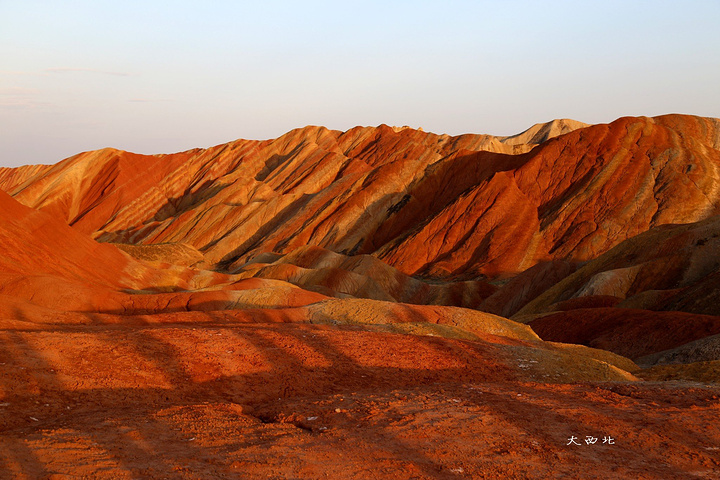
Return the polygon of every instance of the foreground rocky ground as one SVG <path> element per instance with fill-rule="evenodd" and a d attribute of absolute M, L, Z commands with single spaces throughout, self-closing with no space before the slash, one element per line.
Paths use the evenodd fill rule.
<path fill-rule="evenodd" d="M 720 478 L 720 388 L 700 384 L 629 381 L 578 381 L 564 383 L 562 378 L 545 377 L 532 365 L 543 362 L 507 351 L 488 343 L 374 331 L 359 327 L 274 323 L 205 323 L 189 323 L 60 326 L 28 330 L 7 328 L 0 332 L 1 391 L 0 416 L 0 477 L 5 478 L 49 479 L 82 478 L 349 478 L 642 478 L 653 479 Z M 567 369 L 567 376 L 583 377 Z"/>

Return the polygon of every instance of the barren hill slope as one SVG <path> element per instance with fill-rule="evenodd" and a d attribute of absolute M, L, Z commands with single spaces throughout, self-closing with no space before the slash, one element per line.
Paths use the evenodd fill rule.
<path fill-rule="evenodd" d="M 125 314 L 176 311 L 229 309 L 259 302 L 262 296 L 274 296 L 271 305 L 291 306 L 302 305 L 323 299 L 323 295 L 308 292 L 284 282 L 257 279 L 245 280 L 224 274 L 170 265 L 154 266 L 132 258 L 113 246 L 96 242 L 45 212 L 35 210 L 22 205 L 4 193 L 0 191 L 0 249 L 3 253 L 0 257 L 0 312 L 11 311 L 16 318 L 27 309 L 37 312 L 34 306 L 58 311 L 113 313 Z M 263 294 L 251 294 L 264 289 L 269 291 Z"/>
<path fill-rule="evenodd" d="M 578 122 L 559 121 L 535 127 L 516 137 L 501 138 L 478 135 L 442 136 L 409 129 L 359 127 L 343 133 L 313 126 L 295 130 L 275 140 L 234 142 L 207 149 L 170 155 L 144 156 L 108 149 L 80 154 L 45 170 L 0 175 L 0 186 L 27 205 L 53 213 L 77 229 L 103 241 L 126 243 L 185 243 L 203 252 L 208 266 L 233 270 L 261 252 L 287 253 L 306 245 L 316 245 L 340 253 L 371 253 L 404 273 L 444 277 L 460 275 L 510 276 L 548 260 L 585 261 L 656 225 L 700 220 L 718 212 L 718 120 L 674 115 L 654 118 L 623 118 L 607 125 L 584 126 Z"/>
<path fill-rule="evenodd" d="M 717 149 L 717 120 L 681 116 L 653 118 L 622 118 L 608 125 L 594 125 L 547 141 L 526 154 L 507 158 L 489 173 L 473 170 L 474 164 L 485 165 L 490 163 L 477 154 L 462 165 L 457 161 L 446 163 L 451 179 L 463 174 L 467 188 L 431 216 L 417 218 L 413 229 L 401 233 L 379 248 L 377 255 L 388 263 L 410 273 L 424 273 L 441 276 L 469 272 L 493 276 L 520 272 L 540 263 L 553 260 L 584 261 L 598 256 L 624 240 L 658 225 L 696 221 L 719 213 L 720 153 Z M 405 209 L 398 212 L 398 218 L 414 217 L 410 200 Z"/>
<path fill-rule="evenodd" d="M 716 340 L 720 316 L 642 309 L 713 309 L 718 277 L 718 121 L 696 117 L 668 116 L 655 118 L 625 118 L 608 125 L 589 126 L 566 120 L 538 125 L 515 137 L 439 136 L 408 128 L 356 128 L 343 133 L 311 126 L 268 141 L 238 141 L 204 150 L 149 156 L 108 149 L 77 155 L 55 165 L 0 170 L 0 199 L 0 478 L 54 478 L 64 475 L 87 478 L 318 478 L 330 471 L 335 478 L 579 478 L 591 471 L 596 478 L 710 478 L 718 469 L 720 390 L 710 385 L 641 382 L 639 378 L 717 381 Z M 645 359 L 656 355 L 701 362 L 642 370 L 622 354 Z M 588 436 L 598 443 L 570 446 L 567 441 Z M 586 344 L 571 345 L 542 340 L 531 326 L 547 338 Z M 530 326 L 504 317 L 520 311 Z M 623 302 L 636 302 L 634 309 L 614 308 Z"/>
<path fill-rule="evenodd" d="M 588 262 L 576 271 L 554 284 L 518 311 L 517 316 L 537 314 L 558 309 L 571 302 L 598 296 L 614 297 L 620 307 L 660 310 L 681 310 L 696 313 L 720 315 L 717 299 L 718 274 L 720 270 L 720 216 L 714 216 L 701 221 L 685 224 L 659 226 L 625 241 L 599 257 Z"/>
<path fill-rule="evenodd" d="M 376 129 L 359 127 L 345 132 L 330 131 L 319 126 L 295 130 L 275 140 L 261 142 L 242 140 L 204 150 L 196 150 L 170 155 L 146 156 L 108 149 L 76 155 L 52 167 L 24 167 L 0 171 L 0 186 L 25 204 L 55 214 L 80 231 L 105 241 L 140 243 L 185 242 L 201 250 L 210 264 L 233 261 L 246 254 L 272 250 L 288 252 L 294 247 L 315 244 L 337 251 L 353 251 L 360 240 L 369 243 L 363 250 L 368 254 L 374 242 L 374 232 L 407 201 L 411 183 L 417 195 L 431 195 L 430 201 L 444 192 L 422 190 L 421 183 L 428 167 L 442 159 L 452 159 L 464 153 L 477 151 L 524 152 L 534 146 L 526 135 L 508 139 L 483 135 L 441 136 L 407 128 L 397 130 L 382 125 Z M 553 122 L 544 129 L 551 134 L 567 130 L 558 129 Z"/>
<path fill-rule="evenodd" d="M 54 218 L 50 214 L 32 209 L 22 205 L 3 192 L 0 192 L 0 245 L 4 254 L 0 257 L 0 270 L 4 276 L 29 274 L 54 276 L 76 281 L 102 285 L 109 288 L 138 288 L 147 283 L 152 274 L 152 270 L 135 261 L 112 246 L 97 243 L 69 227 L 63 222 Z"/>

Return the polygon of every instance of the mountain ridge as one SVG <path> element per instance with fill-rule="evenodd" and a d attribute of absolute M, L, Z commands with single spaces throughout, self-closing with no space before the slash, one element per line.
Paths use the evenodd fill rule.
<path fill-rule="evenodd" d="M 513 139 L 544 139 L 540 144 L 505 145 L 496 137 L 479 135 L 443 136 L 403 127 L 399 132 L 388 126 L 354 128 L 344 132 L 313 126 L 296 129 L 270 141 L 240 140 L 226 144 L 167 155 L 145 156 L 109 149 L 79 154 L 49 168 L 0 173 L 0 187 L 9 191 L 20 201 L 63 218 L 75 228 L 105 242 L 142 244 L 183 242 L 202 252 L 209 268 L 237 269 L 248 259 L 263 252 L 287 253 L 303 245 L 315 245 L 345 254 L 372 254 L 406 274 L 445 278 L 458 276 L 494 278 L 512 276 L 544 261 L 563 260 L 581 262 L 595 257 L 622 241 L 656 225 L 704 219 L 718 211 L 719 120 L 669 114 L 661 117 L 624 117 L 608 124 L 590 125 L 564 120 L 535 125 Z M 615 192 L 637 191 L 632 202 Z M 512 218 L 502 214 L 514 210 Z"/>
<path fill-rule="evenodd" d="M 720 350 L 720 245 L 718 120 L 691 116 L 624 117 L 608 124 L 583 126 L 565 121 L 537 125 L 507 141 L 476 135 L 452 137 L 388 126 L 356 128 L 343 132 L 308 126 L 267 141 L 244 140 L 175 154 L 147 156 L 109 149 L 79 154 L 54 165 L 1 172 L 0 214 L 0 477 L 44 478 L 56 471 L 87 478 L 207 477 L 320 478 L 330 469 L 341 478 L 366 478 L 370 470 L 383 478 L 552 476 L 558 468 L 574 479 L 591 471 L 599 478 L 685 478 L 687 472 L 712 475 L 717 469 Z"/>

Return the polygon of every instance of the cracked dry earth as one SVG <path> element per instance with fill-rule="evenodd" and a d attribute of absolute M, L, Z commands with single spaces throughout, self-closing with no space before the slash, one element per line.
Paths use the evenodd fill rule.
<path fill-rule="evenodd" d="M 720 388 L 677 382 L 606 382 L 540 383 L 509 368 L 494 347 L 470 341 L 369 331 L 359 327 L 336 327 L 299 324 L 195 324 L 58 326 L 29 330 L 8 329 L 1 331 L 0 477 L 33 479 L 246 478 L 330 478 L 334 479 L 403 478 L 623 478 L 656 479 L 720 478 Z M 595 444 L 585 444 L 587 435 L 598 439 Z M 566 445 L 575 436 L 581 445 Z"/>

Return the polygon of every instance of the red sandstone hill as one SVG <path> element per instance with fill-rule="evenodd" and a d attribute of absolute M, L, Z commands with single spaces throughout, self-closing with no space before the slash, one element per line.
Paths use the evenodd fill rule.
<path fill-rule="evenodd" d="M 198 310 L 217 310 L 237 307 L 262 301 L 253 292 L 273 287 L 273 305 L 296 306 L 324 299 L 321 295 L 259 279 L 246 280 L 218 273 L 167 265 L 155 266 L 134 259 L 113 246 L 96 242 L 46 212 L 38 211 L 24 206 L 0 191 L 0 276 L 0 311 L 15 311 L 9 317 L 21 316 L 44 309 L 52 309 L 58 312 L 99 312 L 124 314 Z"/>
<path fill-rule="evenodd" d="M 170 155 L 145 156 L 109 149 L 77 155 L 56 165 L 0 169 L 0 186 L 21 202 L 66 220 L 74 229 L 118 246 L 137 258 L 158 258 L 231 273 L 282 280 L 330 295 L 342 294 L 375 299 L 467 306 L 506 316 L 539 313 L 557 303 L 559 309 L 622 304 L 628 308 L 672 309 L 715 315 L 716 261 L 711 233 L 676 250 L 663 239 L 675 231 L 662 226 L 706 220 L 711 229 L 718 209 L 718 174 L 720 133 L 719 120 L 679 115 L 651 118 L 623 118 L 607 125 L 590 126 L 566 120 L 540 124 L 516 136 L 503 138 L 480 135 L 440 136 L 408 128 L 356 128 L 343 133 L 313 126 L 295 130 L 275 140 L 237 142 Z M 355 255 L 343 265 L 296 264 L 293 258 L 312 245 L 335 254 Z M 427 285 L 407 275 L 456 279 L 452 287 Z M 612 261 L 592 260 L 617 246 L 631 252 Z M 501 288 L 483 282 L 494 278 Z M 579 265 L 593 261 L 574 274 Z"/>
<path fill-rule="evenodd" d="M 5 254 L 0 260 L 0 327 L 36 330 L 51 326 L 166 324 L 219 322 L 237 324 L 304 323 L 363 326 L 370 331 L 405 333 L 463 339 L 500 346 L 512 345 L 514 349 L 501 354 L 503 362 L 508 362 L 520 352 L 538 358 L 529 373 L 536 375 L 553 365 L 559 368 L 556 373 L 563 377 L 633 379 L 627 371 L 637 367 L 627 359 L 590 349 L 578 350 L 542 342 L 527 326 L 490 314 L 454 307 L 416 305 L 401 303 L 463 303 L 452 297 L 454 291 L 483 298 L 495 289 L 484 282 L 467 282 L 471 286 L 430 285 L 403 275 L 373 257 L 350 258 L 314 247 L 301 249 L 270 264 L 256 263 L 240 274 L 230 275 L 174 265 L 152 258 L 153 247 L 146 247 L 139 252 L 129 249 L 134 256 L 145 256 L 146 260 L 136 259 L 112 245 L 98 243 L 45 212 L 24 206 L 0 191 L 0 248 Z M 331 300 L 325 295 L 298 288 L 285 280 L 317 288 L 323 281 L 303 281 L 303 276 L 286 278 L 279 274 L 254 279 L 254 273 L 273 266 L 314 267 L 316 276 L 325 278 L 325 292 L 341 299 Z M 579 368 L 562 366 L 578 355 L 582 357 Z M 167 246 L 159 246 L 159 254 L 168 258 Z M 370 299 L 384 294 L 390 302 Z M 353 275 L 363 279 L 353 286 Z M 416 298 L 407 297 L 409 291 L 415 291 Z M 599 363 L 606 366 L 593 373 Z M 322 268 L 331 268 L 328 276 Z M 351 278 L 339 279 L 344 273 Z"/>
<path fill-rule="evenodd" d="M 69 227 L 62 221 L 45 212 L 38 211 L 22 205 L 3 192 L 0 192 L 0 243 L 3 253 L 0 257 L 0 266 L 3 276 L 20 275 L 29 273 L 52 276 L 69 280 L 85 282 L 110 288 L 135 288 L 147 283 L 147 278 L 153 274 L 150 270 L 110 245 L 97 243 Z"/>
<path fill-rule="evenodd" d="M 408 128 L 356 128 L 343 133 L 313 126 L 295 130 L 275 140 L 238 142 L 170 155 L 145 156 L 109 149 L 81 154 L 55 165 L 0 169 L 0 186 L 24 203 L 68 222 L 75 230 L 116 245 L 137 258 L 167 260 L 228 273 L 286 281 L 326 294 L 408 302 L 465 306 L 507 316 L 598 306 L 675 310 L 716 315 L 717 260 L 714 236 L 718 208 L 719 120 L 669 114 L 654 118 L 622 118 L 610 124 L 589 126 L 566 120 L 540 124 L 517 136 L 500 138 L 480 135 L 440 136 Z M 449 285 L 432 285 L 407 275 L 459 280 Z M 326 253 L 302 263 L 310 246 Z M 697 227 L 671 226 L 697 221 Z M 338 261 L 321 261 L 330 255 Z"/>
<path fill-rule="evenodd" d="M 170 155 L 144 156 L 108 149 L 80 154 L 49 168 L 27 167 L 0 172 L 0 187 L 28 206 L 52 213 L 77 229 L 103 241 L 136 244 L 185 243 L 203 252 L 207 266 L 234 271 L 259 253 L 270 252 L 287 253 L 309 244 L 346 254 L 372 254 L 404 273 L 443 277 L 484 275 L 491 278 L 511 276 L 541 263 L 558 260 L 574 264 L 594 258 L 623 241 L 657 225 L 698 221 L 718 211 L 718 120 L 674 115 L 654 118 L 622 118 L 610 124 L 575 129 L 539 144 L 510 144 L 496 138 L 478 135 L 440 136 L 407 128 L 356 128 L 343 133 L 313 126 L 291 132 L 273 141 L 243 141 Z M 545 140 L 535 132 L 527 141 Z"/>
<path fill-rule="evenodd" d="M 674 379 L 680 378 L 704 381 L 720 381 L 720 352 L 717 338 L 720 331 L 720 215 L 705 220 L 687 224 L 659 226 L 623 242 L 599 257 L 588 262 L 573 272 L 554 264 L 548 268 L 555 276 L 539 270 L 525 272 L 509 282 L 484 301 L 479 308 L 506 315 L 517 312 L 512 318 L 526 322 L 545 340 L 582 344 L 611 351 L 632 358 L 645 365 L 684 364 L 654 367 L 643 373 L 647 378 Z M 528 284 L 535 285 L 532 298 L 521 287 Z"/>
<path fill-rule="evenodd" d="M 639 379 L 717 382 L 720 378 L 720 318 L 716 300 L 720 278 L 718 187 L 720 121 L 672 114 L 655 118 L 622 118 L 610 124 L 590 126 L 566 120 L 537 125 L 514 137 L 436 135 L 408 128 L 356 128 L 343 133 L 309 126 L 274 140 L 238 142 L 169 155 L 138 155 L 111 149 L 82 153 L 54 165 L 0 169 L 0 200 L 0 478 L 55 478 L 57 473 L 90 478 L 227 478 L 319 478 L 329 470 L 338 478 L 480 478 L 581 477 L 591 470 L 597 478 L 681 478 L 712 476 L 717 469 L 719 391 L 714 387 L 683 383 L 644 383 Z M 619 445 L 567 447 L 570 436 L 613 436 Z"/>
<path fill-rule="evenodd" d="M 271 329 L 290 340 L 305 328 L 274 326 L 278 324 L 318 324 L 338 327 L 330 330 L 322 327 L 304 332 L 326 332 L 338 342 L 335 347 L 366 362 L 375 355 L 366 352 L 367 343 L 358 351 L 351 340 L 367 334 L 369 342 L 380 341 L 379 351 L 390 356 L 399 343 L 399 333 L 417 337 L 437 336 L 442 348 L 456 349 L 453 342 L 463 340 L 486 352 L 470 363 L 482 369 L 497 365 L 481 374 L 492 379 L 546 378 L 557 380 L 636 380 L 629 372 L 638 369 L 632 361 L 605 351 L 542 342 L 529 327 L 494 315 L 457 307 L 414 305 L 399 302 L 441 303 L 457 290 L 483 298 L 483 290 L 495 291 L 482 281 L 475 286 L 430 285 L 401 274 L 373 257 L 350 258 L 314 247 L 298 250 L 270 264 L 254 264 L 235 276 L 174 265 L 152 258 L 153 247 L 130 252 L 147 260 L 136 259 L 112 245 L 98 243 L 46 212 L 30 209 L 0 191 L 0 248 L 7 254 L 0 258 L 0 339 L 17 331 L 37 332 L 38 349 L 46 355 L 73 356 L 76 342 L 45 344 L 46 332 L 85 332 L 92 337 L 96 328 L 111 327 L 119 332 L 147 325 L 165 325 L 186 328 L 243 325 L 261 332 Z M 25 401 L 28 394 L 58 395 L 67 390 L 43 379 L 29 382 L 37 387 L 26 389 L 0 374 L 0 395 L 13 391 L 9 398 Z M 303 264 L 325 281 L 309 281 L 307 277 L 277 274 L 254 279 L 257 270 L 286 266 L 301 270 Z M 83 378 L 87 388 L 98 388 L 105 383 L 79 367 L 60 363 L 65 376 Z M 113 373 L 116 367 L 144 361 L 143 352 L 129 350 L 117 365 L 104 365 Z M 36 368 L 14 353 L 3 358 L 21 369 Z M 327 294 L 341 298 L 335 299 L 294 286 L 285 280 L 316 288 L 322 284 Z M 106 356 L 101 346 L 92 343 L 82 347 L 85 355 Z M 320 376 L 339 375 L 355 361 L 339 359 L 340 369 Z M 145 377 L 134 380 L 135 388 L 149 388 L 157 384 Z M 430 351 L 421 364 L 429 371 L 436 355 Z M 280 382 L 297 368 L 297 364 L 274 379 Z M 0 356 L 4 349 L 14 341 L 10 338 L 0 341 Z M 386 295 L 391 302 L 365 298 Z M 242 358 L 232 368 L 247 369 Z M 207 381 L 207 374 L 200 369 L 195 373 Z M 419 348 L 424 340 L 408 340 Z M 155 252 L 167 257 L 166 246 Z M 204 363 L 200 358 L 192 362 L 193 368 Z M 184 353 L 186 361 L 199 352 Z M 210 377 L 225 378 L 220 371 Z M 153 353 L 167 357 L 167 350 Z M 353 285 L 353 275 L 362 281 Z M 409 291 L 414 291 L 417 297 L 407 297 Z M 409 356 L 400 362 L 414 362 Z M 270 362 L 261 368 L 275 368 Z M 185 345 L 187 338 L 175 339 Z M 260 401 L 263 396 L 247 400 Z"/>

